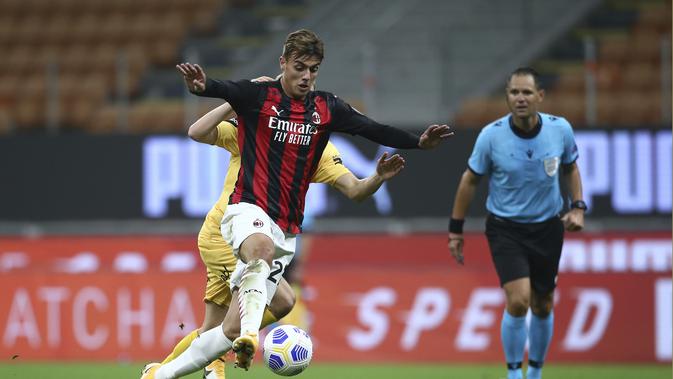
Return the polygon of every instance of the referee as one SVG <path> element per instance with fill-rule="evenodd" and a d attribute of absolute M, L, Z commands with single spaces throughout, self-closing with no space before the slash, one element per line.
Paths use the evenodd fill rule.
<path fill-rule="evenodd" d="M 529 337 L 528 379 L 539 379 L 553 331 L 553 297 L 565 230 L 576 231 L 583 229 L 586 205 L 582 199 L 581 177 L 576 162 L 578 154 L 571 125 L 564 118 L 538 112 L 538 107 L 544 97 L 537 72 L 531 68 L 519 68 L 510 74 L 506 88 L 506 98 L 510 113 L 486 126 L 480 132 L 456 193 L 449 228 L 449 250 L 459 264 L 463 264 L 463 221 L 481 177 L 488 174 L 489 191 L 486 206 L 488 213 L 486 224 L 486 234 L 495 267 L 506 296 L 506 305 L 501 324 L 501 336 L 508 372 L 507 379 L 521 379 L 525 343 Z M 570 210 L 561 217 L 564 204 L 560 189 L 559 176 L 565 181 L 571 198 Z M 532 312 L 530 328 L 526 328 L 525 319 L 529 306 Z"/>

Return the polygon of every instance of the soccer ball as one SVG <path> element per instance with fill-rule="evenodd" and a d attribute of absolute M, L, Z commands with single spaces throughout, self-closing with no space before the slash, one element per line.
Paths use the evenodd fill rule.
<path fill-rule="evenodd" d="M 312 342 L 309 336 L 304 330 L 292 325 L 282 325 L 275 328 L 268 333 L 264 341 L 263 350 L 265 363 L 270 370 L 279 375 L 286 376 L 293 376 L 299 374 L 307 368 L 312 358 Z"/>

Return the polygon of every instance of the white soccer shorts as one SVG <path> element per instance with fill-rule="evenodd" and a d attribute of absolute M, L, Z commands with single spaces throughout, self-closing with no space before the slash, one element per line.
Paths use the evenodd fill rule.
<path fill-rule="evenodd" d="M 276 291 L 283 273 L 293 258 L 296 246 L 296 238 L 295 234 L 284 233 L 270 217 L 258 206 L 249 203 L 229 204 L 221 221 L 221 231 L 223 239 L 232 246 L 234 254 L 238 259 L 237 265 L 230 279 L 230 285 L 232 289 L 239 287 L 243 271 L 246 265 L 241 259 L 239 255 L 240 246 L 245 239 L 256 233 L 261 233 L 271 238 L 275 246 L 275 252 L 270 274 L 266 282 L 267 292 L 267 305 L 269 305 Z"/>

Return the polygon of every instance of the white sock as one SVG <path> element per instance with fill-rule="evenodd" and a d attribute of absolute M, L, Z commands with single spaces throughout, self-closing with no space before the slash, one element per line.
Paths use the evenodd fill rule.
<path fill-rule="evenodd" d="M 213 360 L 218 358 L 231 349 L 232 343 L 224 334 L 222 326 L 218 326 L 203 333 L 195 339 L 185 351 L 173 360 L 161 366 L 155 373 L 155 379 L 173 379 L 199 370 L 207 366 Z"/>
<path fill-rule="evenodd" d="M 269 275 L 270 271 L 269 265 L 262 259 L 257 259 L 249 262 L 244 270 L 238 294 L 239 308 L 241 319 L 241 335 L 248 333 L 258 334 L 266 305 L 267 297 L 266 281 Z"/>

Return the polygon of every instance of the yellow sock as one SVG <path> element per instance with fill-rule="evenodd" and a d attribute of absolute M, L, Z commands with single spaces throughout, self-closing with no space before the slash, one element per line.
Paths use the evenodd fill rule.
<path fill-rule="evenodd" d="M 278 319 L 270 312 L 268 308 L 266 308 L 264 313 L 260 328 L 260 329 L 265 327 L 278 321 Z"/>
<path fill-rule="evenodd" d="M 198 329 L 193 331 L 187 335 L 181 340 L 176 344 L 171 354 L 170 354 L 160 363 L 165 364 L 173 360 L 188 348 L 194 339 L 198 338 Z"/>

